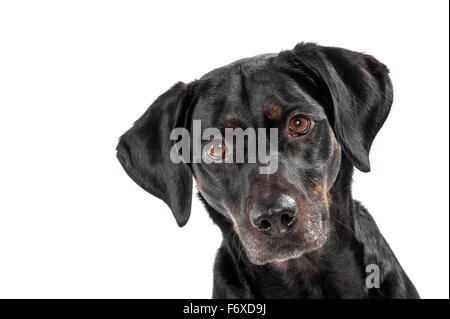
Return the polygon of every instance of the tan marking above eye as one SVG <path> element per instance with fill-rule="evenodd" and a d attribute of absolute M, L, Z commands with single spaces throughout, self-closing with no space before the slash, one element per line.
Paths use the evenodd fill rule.
<path fill-rule="evenodd" d="M 275 120 L 280 119 L 282 115 L 282 111 L 280 107 L 276 105 L 271 105 L 267 110 L 266 114 L 267 118 L 271 120 Z"/>
<path fill-rule="evenodd" d="M 231 117 L 226 119 L 225 119 L 223 123 L 223 127 L 228 128 L 234 128 L 239 127 L 240 122 L 237 118 Z"/>

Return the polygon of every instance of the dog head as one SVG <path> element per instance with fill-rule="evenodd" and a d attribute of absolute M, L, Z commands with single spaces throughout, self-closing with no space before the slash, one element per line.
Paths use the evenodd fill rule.
<path fill-rule="evenodd" d="M 117 155 L 122 165 L 131 178 L 144 189 L 163 200 L 171 209 L 178 224 L 183 227 L 190 217 L 193 176 L 205 202 L 227 220 L 239 237 L 250 260 L 256 264 L 287 260 L 322 247 L 327 240 L 330 227 L 330 192 L 339 173 L 342 159 L 346 159 L 364 173 L 370 170 L 369 153 L 373 140 L 386 119 L 392 103 L 392 88 L 386 67 L 371 56 L 342 49 L 301 43 L 292 50 L 240 60 L 208 73 L 200 79 L 188 84 L 178 83 L 157 99 L 131 129 L 120 138 Z M 254 158 L 266 154 L 269 149 L 271 163 Z M 227 132 L 241 132 L 241 140 L 235 135 L 228 139 Z M 188 140 L 180 154 L 180 137 Z M 181 129 L 178 134 L 174 137 L 174 129 Z M 177 161 L 174 154 L 181 156 Z"/>

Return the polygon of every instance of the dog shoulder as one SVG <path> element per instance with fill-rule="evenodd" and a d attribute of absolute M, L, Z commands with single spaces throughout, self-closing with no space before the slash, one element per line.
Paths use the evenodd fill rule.
<path fill-rule="evenodd" d="M 368 290 L 371 298 L 419 298 L 418 293 L 401 266 L 393 252 L 381 233 L 373 218 L 364 206 L 359 201 L 354 201 L 353 206 L 353 219 L 355 235 L 356 240 L 362 248 L 363 262 L 366 272 L 376 269 L 379 279 L 379 287 L 374 287 Z"/>
<path fill-rule="evenodd" d="M 228 250 L 226 246 L 222 244 L 217 253 L 214 265 L 213 297 L 215 299 L 243 299 L 254 298 L 247 283 L 240 272 L 238 262 Z"/>

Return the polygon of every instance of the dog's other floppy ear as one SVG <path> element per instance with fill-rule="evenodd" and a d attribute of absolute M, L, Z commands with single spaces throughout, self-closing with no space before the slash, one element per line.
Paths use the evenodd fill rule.
<path fill-rule="evenodd" d="M 329 101 L 327 104 L 332 104 L 332 110 L 328 110 L 331 124 L 345 154 L 356 168 L 364 172 L 370 171 L 369 153 L 373 140 L 389 114 L 393 99 L 393 91 L 391 82 L 388 75 L 389 71 L 386 66 L 371 56 L 339 48 L 323 47 L 308 43 L 301 43 L 292 50 L 297 65 L 312 78 L 316 85 L 320 87 L 318 95 L 323 95 L 324 90 L 326 96 L 318 97 Z"/>
<path fill-rule="evenodd" d="M 191 212 L 192 188 L 192 174 L 190 168 L 184 163 L 174 164 L 170 158 L 170 150 L 175 141 L 170 141 L 170 132 L 176 127 L 186 127 L 187 123 L 190 104 L 188 85 L 179 82 L 159 97 L 121 138 L 117 147 L 117 157 L 128 175 L 140 186 L 145 190 L 164 201 L 172 211 L 177 223 L 181 227 L 187 223 Z"/>

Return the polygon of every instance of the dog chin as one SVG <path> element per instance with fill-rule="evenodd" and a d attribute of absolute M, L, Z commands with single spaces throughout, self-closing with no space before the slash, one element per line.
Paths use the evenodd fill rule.
<path fill-rule="evenodd" d="M 322 247 L 324 243 L 315 243 L 315 245 L 307 248 L 303 248 L 296 244 L 294 248 L 290 244 L 288 249 L 287 245 L 283 246 L 278 249 L 277 253 L 258 252 L 254 252 L 247 251 L 247 256 L 252 263 L 258 265 L 263 265 L 276 262 L 278 263 L 287 261 L 292 259 L 296 259 L 301 257 L 305 254 L 310 253 Z"/>

